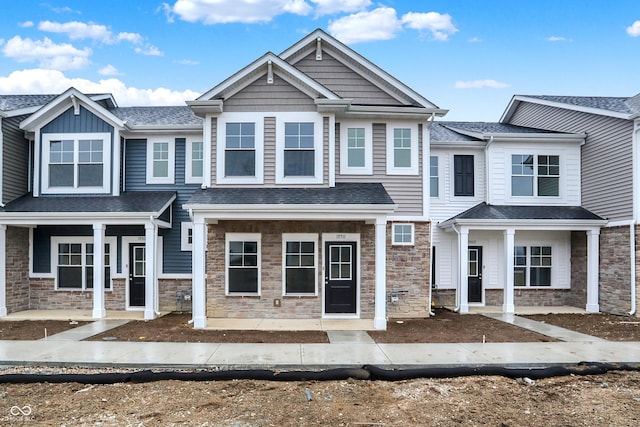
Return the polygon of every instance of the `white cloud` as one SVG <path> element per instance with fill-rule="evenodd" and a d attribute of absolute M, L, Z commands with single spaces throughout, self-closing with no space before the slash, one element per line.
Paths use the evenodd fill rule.
<path fill-rule="evenodd" d="M 328 30 L 332 35 L 346 44 L 378 40 L 388 40 L 394 38 L 402 28 L 401 22 L 397 18 L 395 9 L 387 7 L 381 7 L 370 11 L 357 13 L 334 20 L 329 23 Z"/>
<path fill-rule="evenodd" d="M 640 20 L 637 20 L 630 26 L 626 28 L 626 31 L 628 35 L 632 37 L 636 37 L 640 36 Z"/>
<path fill-rule="evenodd" d="M 174 60 L 173 63 L 184 65 L 197 65 L 200 63 L 199 61 L 184 59 L 180 60 Z"/>
<path fill-rule="evenodd" d="M 551 36 L 547 38 L 547 41 L 554 42 L 570 42 L 574 41 L 572 39 L 568 39 L 564 37 L 560 36 Z"/>
<path fill-rule="evenodd" d="M 34 26 L 34 25 L 33 21 L 27 21 L 17 24 L 22 28 L 29 28 Z"/>
<path fill-rule="evenodd" d="M 469 39 L 468 38 L 468 42 L 473 43 L 477 43 L 482 42 L 482 39 L 481 39 L 477 37 L 473 37 Z"/>
<path fill-rule="evenodd" d="M 103 43 L 112 44 L 122 41 L 127 41 L 136 44 L 142 43 L 142 36 L 136 33 L 122 32 L 114 35 L 107 26 L 90 22 L 86 23 L 78 21 L 74 21 L 63 23 L 48 21 L 43 21 L 38 24 L 38 29 L 42 31 L 67 34 L 69 38 L 73 40 L 84 39 L 91 39 L 99 41 Z"/>
<path fill-rule="evenodd" d="M 183 20 L 190 22 L 202 22 L 209 25 L 228 23 L 262 23 L 269 22 L 275 17 L 284 13 L 290 13 L 300 15 L 307 15 L 312 12 L 312 7 L 304 0 L 179 0 L 171 7 L 164 7 L 168 20 L 172 22 L 173 14 L 177 15 Z"/>
<path fill-rule="evenodd" d="M 347 13 L 363 11 L 371 5 L 371 0 L 312 0 L 310 1 L 316 5 L 316 15 L 319 16 L 340 13 Z"/>
<path fill-rule="evenodd" d="M 139 47 L 135 47 L 134 51 L 139 54 L 149 56 L 162 56 L 165 54 L 156 47 L 152 45 L 148 45 L 143 48 Z"/>
<path fill-rule="evenodd" d="M 107 76 L 121 75 L 121 74 L 117 69 L 117 68 L 110 64 L 98 70 L 99 74 Z"/>
<path fill-rule="evenodd" d="M 485 88 L 493 88 L 497 89 L 504 88 L 509 86 L 508 84 L 496 81 L 497 80 L 488 79 L 486 80 L 462 81 L 458 81 L 454 84 L 456 89 L 462 89 Z"/>
<path fill-rule="evenodd" d="M 409 12 L 402 17 L 402 23 L 406 25 L 407 27 L 418 30 L 427 30 L 431 32 L 435 40 L 446 41 L 450 35 L 455 34 L 459 30 L 453 25 L 451 17 L 449 14 L 441 14 L 437 12 L 418 13 L 414 12 Z"/>
<path fill-rule="evenodd" d="M 0 94 L 25 94 L 60 93 L 72 86 L 84 93 L 109 93 L 113 94 L 119 106 L 177 105 L 185 105 L 184 101 L 196 99 L 200 94 L 191 90 L 179 91 L 171 90 L 166 88 L 146 89 L 126 86 L 122 81 L 112 78 L 94 82 L 86 79 L 66 77 L 61 71 L 41 69 L 30 69 L 19 71 L 15 71 L 6 77 L 0 77 Z"/>
<path fill-rule="evenodd" d="M 63 70 L 82 68 L 89 63 L 89 57 L 92 52 L 90 48 L 78 49 L 70 44 L 56 44 L 46 37 L 42 40 L 33 40 L 29 38 L 24 39 L 19 36 L 15 36 L 7 41 L 2 50 L 4 55 L 19 62 L 39 62 L 39 66 L 43 68 L 49 68 Z"/>

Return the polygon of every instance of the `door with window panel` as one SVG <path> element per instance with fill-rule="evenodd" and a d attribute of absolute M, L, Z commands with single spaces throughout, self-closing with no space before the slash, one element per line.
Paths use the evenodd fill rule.
<path fill-rule="evenodd" d="M 357 281 L 356 242 L 325 242 L 325 313 L 330 314 L 355 314 L 357 309 Z"/>

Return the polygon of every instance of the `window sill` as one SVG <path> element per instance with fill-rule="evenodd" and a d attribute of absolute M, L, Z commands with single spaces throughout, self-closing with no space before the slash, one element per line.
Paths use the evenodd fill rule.
<path fill-rule="evenodd" d="M 261 296 L 260 294 L 250 293 L 228 293 L 224 295 L 227 297 L 237 297 L 244 298 L 248 297 L 253 298 L 260 298 Z"/>
<path fill-rule="evenodd" d="M 319 294 L 315 293 L 313 294 L 311 293 L 307 294 L 285 294 L 281 296 L 284 298 L 296 299 L 305 298 L 317 298 Z"/>

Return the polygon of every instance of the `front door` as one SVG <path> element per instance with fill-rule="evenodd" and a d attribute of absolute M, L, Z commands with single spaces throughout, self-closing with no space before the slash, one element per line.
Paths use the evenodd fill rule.
<path fill-rule="evenodd" d="M 468 249 L 468 303 L 482 303 L 482 247 L 478 246 L 470 246 Z"/>
<path fill-rule="evenodd" d="M 145 301 L 146 264 L 145 249 L 145 244 L 134 243 L 129 245 L 129 258 L 130 262 L 129 269 L 129 307 L 145 307 Z"/>
<path fill-rule="evenodd" d="M 356 314 L 357 285 L 356 242 L 325 242 L 325 313 L 330 314 Z"/>

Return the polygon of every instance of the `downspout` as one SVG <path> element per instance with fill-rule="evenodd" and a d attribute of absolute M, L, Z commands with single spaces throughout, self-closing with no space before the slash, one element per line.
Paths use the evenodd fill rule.
<path fill-rule="evenodd" d="M 432 309 L 433 304 L 432 295 L 433 294 L 432 283 L 429 284 L 428 285 L 429 290 L 428 295 L 428 312 L 431 317 L 435 316 L 435 313 Z M 435 113 L 432 113 L 426 124 L 428 133 L 429 133 L 435 118 Z M 431 224 L 430 241 L 433 237 L 433 224 Z M 430 265 L 431 267 L 434 261 L 432 252 L 431 254 L 430 259 Z M 429 220 L 430 218 L 430 200 L 427 198 L 429 205 Z M 431 282 L 435 280 L 434 279 L 430 274 Z M 433 248 L 433 244 L 430 244 L 430 247 Z M 424 165 L 425 161 L 423 158 L 423 167 Z M 424 171 L 422 175 L 426 175 Z M 429 137 L 429 144 L 430 142 L 430 135 Z M 429 148 L 429 155 L 430 153 L 430 146 Z M 423 172 L 425 168 L 423 168 Z"/>
<path fill-rule="evenodd" d="M 636 242 L 635 233 L 635 221 L 632 221 L 630 225 L 630 256 L 631 264 L 630 268 L 631 280 L 631 308 L 627 315 L 634 316 L 636 313 L 636 259 L 635 246 Z"/>
<path fill-rule="evenodd" d="M 640 121 L 636 118 L 634 121 L 634 130 L 632 138 L 633 162 L 633 197 L 634 203 L 632 220 L 630 226 L 630 272 L 631 278 L 630 282 L 631 306 L 630 310 L 628 313 L 629 317 L 635 315 L 637 310 L 636 305 L 636 256 L 635 245 L 636 241 L 635 232 L 635 225 L 638 218 L 638 194 L 640 191 L 640 181 L 637 170 L 640 166 L 638 156 L 638 145 L 640 142 L 639 133 L 640 135 Z"/>
<path fill-rule="evenodd" d="M 155 218 L 150 214 L 150 221 L 154 227 L 154 252 L 153 256 L 154 286 L 153 297 L 154 295 L 153 308 L 154 312 L 156 316 L 160 316 L 159 305 L 159 288 L 158 255 L 158 245 L 159 241 L 158 236 L 158 225 Z"/>
<path fill-rule="evenodd" d="M 456 306 L 453 311 L 457 313 L 459 312 L 461 303 L 460 298 L 460 291 L 461 281 L 460 272 L 459 268 L 456 268 L 457 276 L 456 300 Z M 460 233 L 455 224 L 452 224 L 452 228 L 456 233 L 458 237 L 457 241 L 458 251 L 458 264 L 460 261 L 460 244 L 459 239 Z"/>
<path fill-rule="evenodd" d="M 4 138 L 2 128 L 3 127 L 2 122 L 3 117 L 4 116 L 0 115 L 0 207 L 4 209 L 5 205 L 3 202 L 3 194 L 2 175 L 4 168 L 2 152 L 4 147 Z"/>

